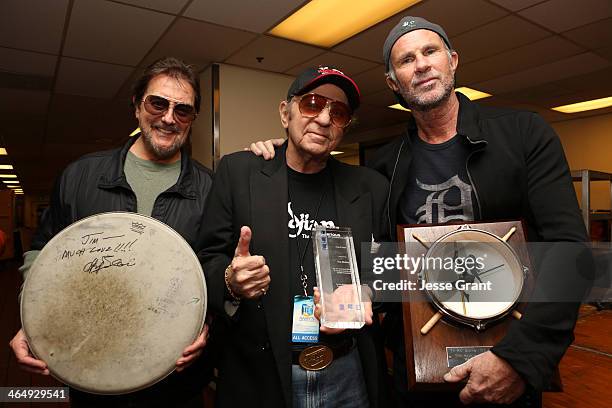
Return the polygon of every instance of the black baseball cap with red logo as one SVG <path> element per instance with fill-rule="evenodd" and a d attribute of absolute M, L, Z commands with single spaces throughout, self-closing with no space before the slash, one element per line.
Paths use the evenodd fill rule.
<path fill-rule="evenodd" d="M 350 106 L 353 111 L 357 109 L 360 103 L 360 92 L 356 83 L 349 77 L 341 71 L 333 67 L 328 66 L 310 67 L 299 74 L 290 87 L 287 94 L 287 100 L 294 96 L 306 94 L 311 90 L 323 84 L 328 83 L 335 85 L 342 89 L 346 95 Z"/>

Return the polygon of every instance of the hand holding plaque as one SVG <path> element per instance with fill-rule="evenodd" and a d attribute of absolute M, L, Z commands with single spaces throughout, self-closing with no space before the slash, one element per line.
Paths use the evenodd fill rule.
<path fill-rule="evenodd" d="M 362 327 L 365 323 L 365 307 L 363 303 L 354 245 L 350 228 L 333 228 L 318 226 L 314 230 L 313 248 L 315 259 L 315 266 L 317 277 L 317 282 L 320 293 L 321 324 L 326 327 L 343 329 L 350 328 L 357 329 Z"/>

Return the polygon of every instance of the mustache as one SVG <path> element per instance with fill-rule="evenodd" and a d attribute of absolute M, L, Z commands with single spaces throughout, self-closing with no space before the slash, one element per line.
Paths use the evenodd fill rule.
<path fill-rule="evenodd" d="M 177 133 L 181 130 L 180 129 L 178 126 L 174 125 L 166 125 L 159 123 L 152 125 L 152 128 Z"/>

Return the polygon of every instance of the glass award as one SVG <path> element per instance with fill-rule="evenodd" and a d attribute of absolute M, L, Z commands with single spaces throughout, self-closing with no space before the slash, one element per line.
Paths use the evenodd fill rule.
<path fill-rule="evenodd" d="M 364 305 L 361 296 L 361 288 L 351 228 L 326 227 L 319 225 L 313 230 L 313 246 L 317 283 L 321 296 L 321 324 L 327 327 L 357 329 L 365 325 Z"/>

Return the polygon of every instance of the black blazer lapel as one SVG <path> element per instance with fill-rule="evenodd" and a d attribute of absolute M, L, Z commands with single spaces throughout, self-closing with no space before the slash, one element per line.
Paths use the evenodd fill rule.
<path fill-rule="evenodd" d="M 285 160 L 285 149 L 279 149 L 274 160 L 265 163 L 262 168 L 251 176 L 250 185 L 250 193 L 252 202 L 250 219 L 252 220 L 253 241 L 252 250 L 254 254 L 260 254 L 264 256 L 269 267 L 271 280 L 269 291 L 262 299 L 269 340 L 280 377 L 287 404 L 291 405 L 290 393 L 291 387 L 291 359 L 290 340 L 292 311 L 291 307 L 289 259 L 288 218 L 287 206 L 288 200 L 287 174 Z"/>

